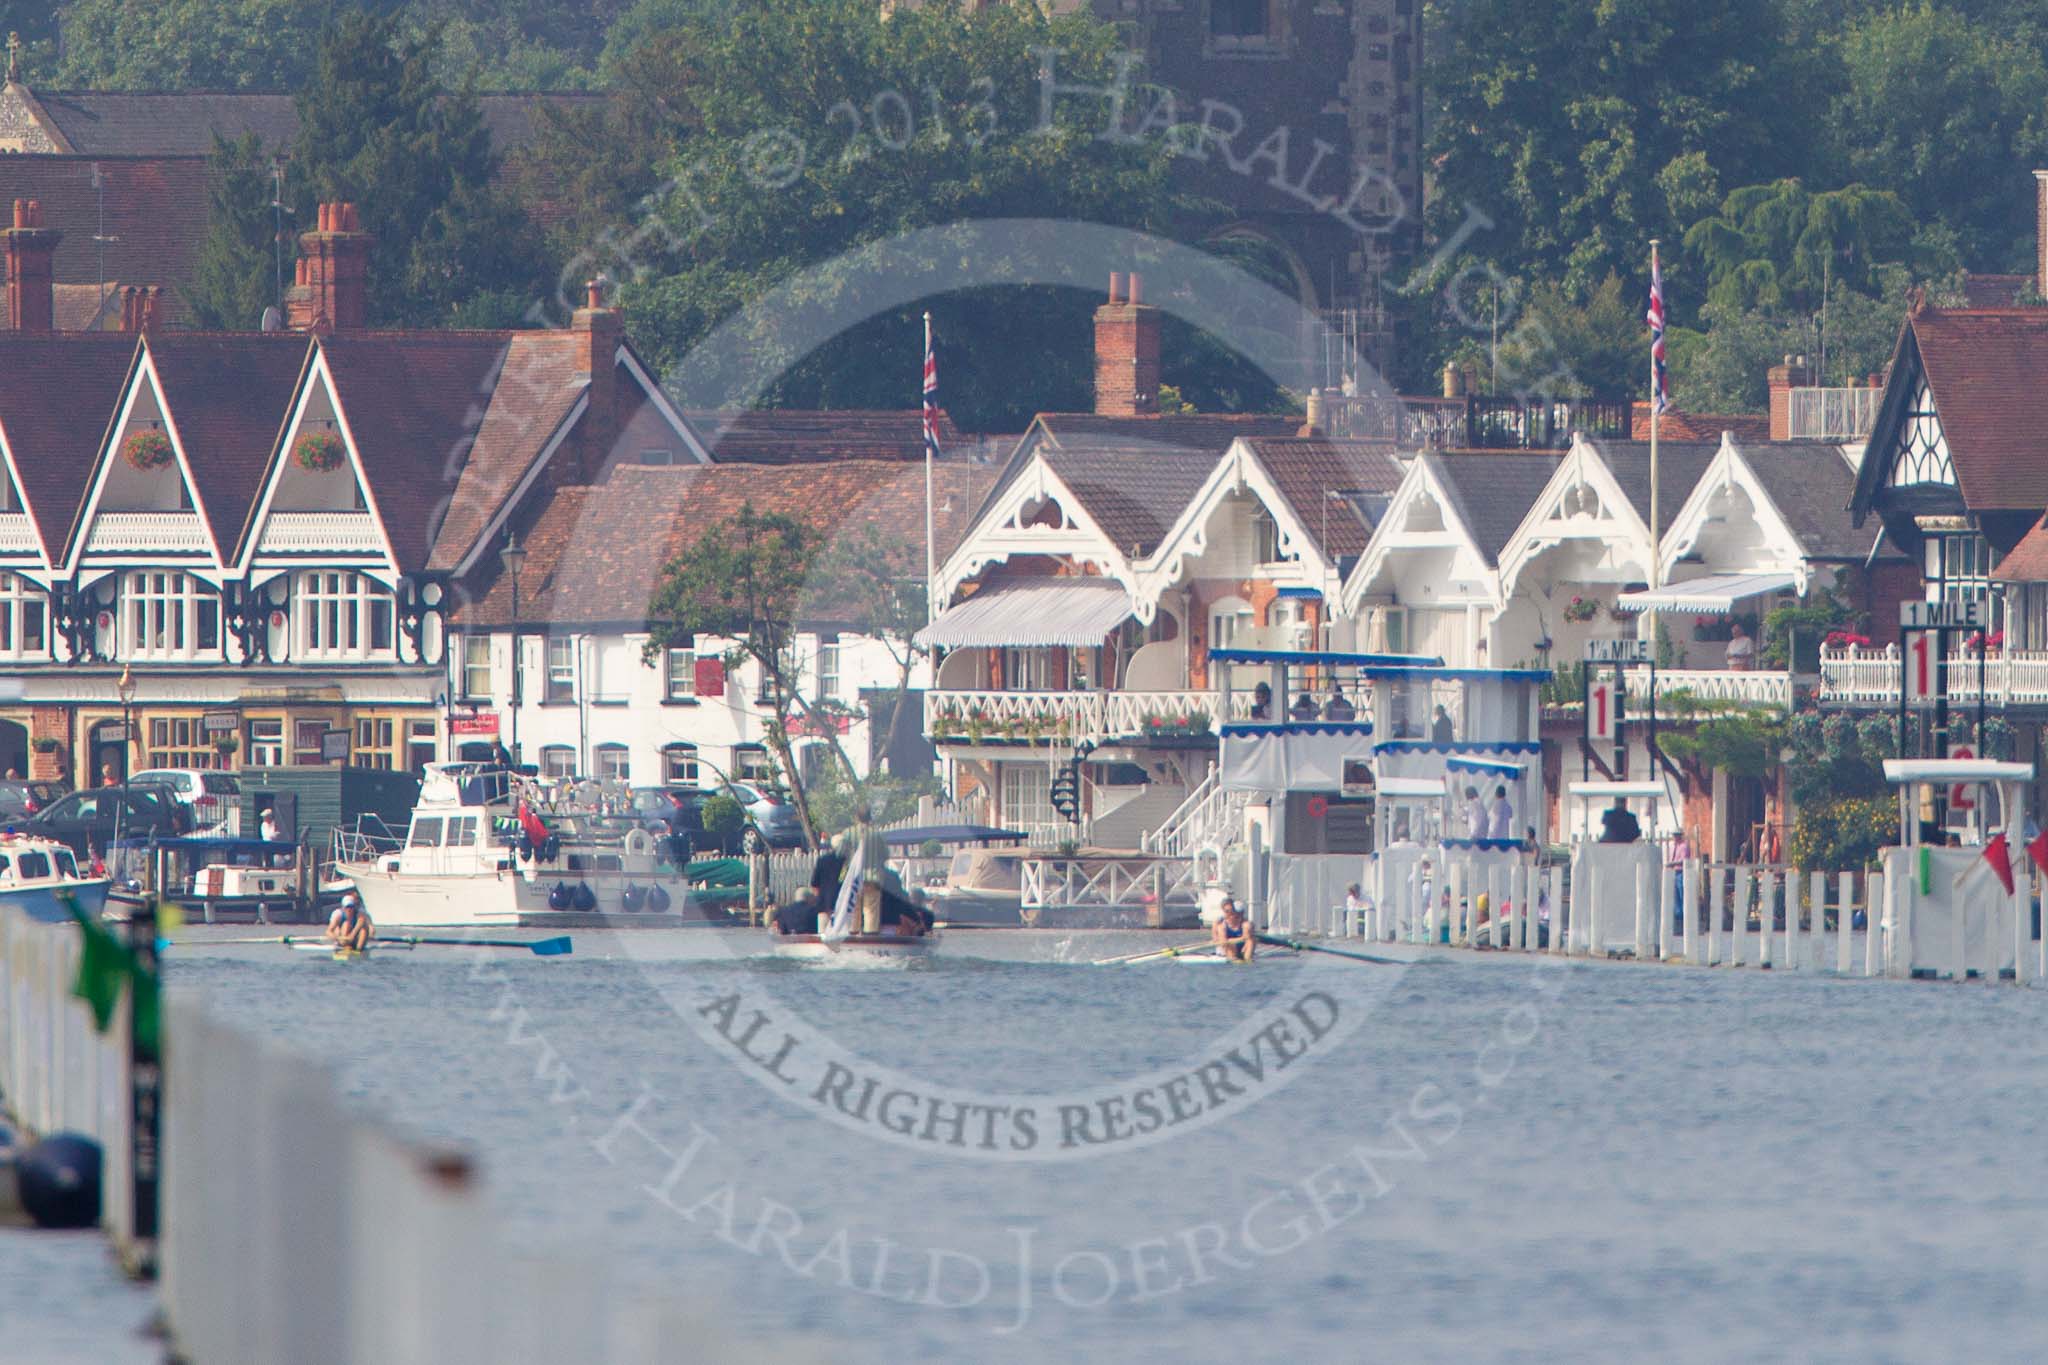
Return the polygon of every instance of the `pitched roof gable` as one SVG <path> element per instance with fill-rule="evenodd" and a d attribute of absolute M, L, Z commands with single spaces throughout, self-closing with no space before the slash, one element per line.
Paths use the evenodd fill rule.
<path fill-rule="evenodd" d="M 1863 561 L 1870 551 L 1875 534 L 1855 528 L 1848 506 L 1855 484 L 1855 472 L 1843 455 L 1839 444 L 1815 441 L 1783 442 L 1745 446 L 1738 441 L 1736 451 L 1760 484 L 1807 559 Z"/>
<path fill-rule="evenodd" d="M 1925 308 L 1906 324 L 1933 397 L 1955 473 L 1966 504 L 1973 510 L 2020 509 L 2037 511 L 2048 506 L 2048 377 L 2048 309 L 1948 310 Z"/>
<path fill-rule="evenodd" d="M 1330 494 L 1391 493 L 1400 483 L 1403 471 L 1386 444 L 1318 437 L 1252 438 L 1245 442 L 1289 504 L 1295 516 L 1328 559 L 1334 560 L 1363 553 L 1373 531 L 1350 500 L 1339 498 L 1341 511 L 1330 506 Z"/>
<path fill-rule="evenodd" d="M 96 461 L 137 353 L 136 337 L 95 333 L 44 335 L 0 334 L 0 434 L 5 436 L 21 491 L 49 558 L 62 558 L 67 536 L 86 496 Z"/>
<path fill-rule="evenodd" d="M 1659 526 L 1652 528 L 1654 536 L 1661 537 L 1718 452 L 1718 442 L 1686 442 L 1664 441 L 1659 443 L 1657 469 Z M 1588 439 L 1588 443 L 1606 465 L 1644 525 L 1649 525 L 1651 496 L 1650 443 Z"/>
<path fill-rule="evenodd" d="M 1497 566 L 1500 555 L 1561 462 L 1562 456 L 1555 453 L 1489 453 L 1427 452 L 1420 458 L 1428 463 L 1487 566 Z"/>
<path fill-rule="evenodd" d="M 195 494 L 219 543 L 216 548 L 224 562 L 230 561 L 279 439 L 310 350 L 310 337 L 288 333 L 212 334 L 151 332 L 145 342 L 169 417 L 191 468 Z"/>

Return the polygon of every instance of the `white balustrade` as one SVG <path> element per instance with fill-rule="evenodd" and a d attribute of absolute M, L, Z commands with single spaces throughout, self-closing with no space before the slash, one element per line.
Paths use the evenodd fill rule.
<path fill-rule="evenodd" d="M 1952 704 L 1974 705 L 1980 697 L 1990 706 L 2048 704 L 2048 651 L 1993 650 L 1987 657 L 1967 649 L 1956 649 L 1947 656 L 1947 696 Z M 1821 657 L 1822 701 L 1836 705 L 1893 707 L 1898 704 L 1902 677 L 1901 664 L 1896 644 L 1880 648 L 1824 650 Z"/>
<path fill-rule="evenodd" d="M 936 690 L 925 693 L 925 732 L 939 743 L 1027 742 L 1067 746 L 1084 741 L 1099 743 L 1117 739 L 1213 735 L 1221 720 L 1220 693 L 1210 690 L 1139 691 L 1078 691 Z M 1232 694 L 1233 718 L 1249 720 L 1252 701 L 1250 693 Z"/>
<path fill-rule="evenodd" d="M 1749 671 L 1660 669 L 1655 673 L 1655 691 L 1659 697 L 1683 690 L 1703 701 L 1725 702 L 1782 707 L 1789 710 L 1794 702 L 1791 673 L 1782 671 Z"/>
<path fill-rule="evenodd" d="M 16 512 L 0 514 L 0 552 L 38 552 L 41 548 L 33 526 L 27 513 Z"/>
<path fill-rule="evenodd" d="M 382 548 L 374 520 L 367 511 L 281 511 L 270 513 L 258 546 L 260 551 L 288 553 L 330 551 L 376 552 Z"/>
<path fill-rule="evenodd" d="M 140 551 L 205 552 L 209 549 L 205 527 L 196 511 L 174 511 L 133 512 L 103 511 L 95 517 L 85 548 L 89 552 L 127 552 Z"/>

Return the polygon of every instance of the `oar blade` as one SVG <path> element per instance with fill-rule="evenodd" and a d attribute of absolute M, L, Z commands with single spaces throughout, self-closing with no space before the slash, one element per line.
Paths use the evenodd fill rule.
<path fill-rule="evenodd" d="M 572 940 L 568 935 L 535 941 L 530 945 L 534 954 L 540 956 L 556 956 L 571 955 L 573 951 Z"/>

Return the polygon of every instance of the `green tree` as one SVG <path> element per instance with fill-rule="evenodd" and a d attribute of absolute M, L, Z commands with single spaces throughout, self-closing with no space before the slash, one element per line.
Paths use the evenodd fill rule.
<path fill-rule="evenodd" d="M 1706 271 L 1709 303 L 1727 309 L 1812 310 L 1818 307 L 1824 286 L 1839 280 L 1855 290 L 1869 290 L 1880 266 L 1905 261 L 1913 248 L 1913 223 L 1905 205 L 1895 194 L 1854 184 L 1835 191 L 1810 192 L 1795 178 L 1746 187 L 1730 193 L 1717 215 L 1700 220 L 1684 235 L 1685 252 Z"/>
<path fill-rule="evenodd" d="M 1964 260 L 1972 269 L 1991 271 L 2023 269 L 2034 237 L 2033 194 L 2024 174 L 2048 157 L 2048 65 L 2032 30 L 2009 17 L 1976 20 L 1948 8 L 1923 3 L 1858 18 L 1842 34 L 1838 43 L 1844 86 L 1829 115 L 1839 176 L 1897 193 L 1916 222 L 1943 221 L 1953 229 Z"/>
<path fill-rule="evenodd" d="M 1502 304 L 1503 327 L 1500 351 L 1500 384 L 1503 391 L 1565 396 L 1587 394 L 1616 395 L 1648 392 L 1648 337 L 1639 298 L 1612 273 L 1591 289 L 1575 290 L 1553 283 L 1537 284 L 1518 305 L 1505 295 Z"/>
<path fill-rule="evenodd" d="M 815 611 L 825 611 L 845 623 L 851 633 L 882 641 L 897 669 L 896 685 L 887 703 L 888 727 L 877 752 L 885 758 L 893 751 L 905 713 L 912 709 L 906 704 L 915 665 L 931 651 L 914 640 L 930 618 L 922 536 L 886 535 L 870 521 L 832 541 L 819 557 L 812 580 Z"/>
<path fill-rule="evenodd" d="M 522 212 L 492 182 L 495 160 L 473 89 L 445 92 L 437 76 L 438 30 L 407 34 L 398 16 L 356 11 L 343 16 L 320 43 L 313 74 L 298 96 L 299 128 L 290 168 L 300 223 L 311 222 L 318 202 L 341 199 L 358 204 L 363 229 L 374 234 L 368 304 L 373 321 L 387 325 L 443 326 L 480 295 L 537 297 L 543 274 L 537 236 Z"/>
<path fill-rule="evenodd" d="M 216 134 L 208 166 L 208 228 L 194 264 L 192 281 L 180 289 L 194 325 L 209 330 L 248 330 L 257 326 L 266 307 L 277 303 L 278 261 L 271 161 L 254 133 L 230 143 Z"/>
<path fill-rule="evenodd" d="M 50 83 L 58 87 L 133 90 L 289 90 L 308 75 L 322 34 L 347 7 L 343 0 L 160 0 L 146 5 L 127 0 L 72 0 L 61 8 L 62 58 Z"/>
<path fill-rule="evenodd" d="M 848 280 L 824 267 L 851 249 L 930 225 L 1000 218 L 1077 219 L 1147 230 L 1163 230 L 1177 204 L 1166 183 L 1170 150 L 1162 139 L 1136 144 L 1104 138 L 1101 100 L 1057 100 L 1051 129 L 1040 131 L 1042 48 L 1057 48 L 1060 81 L 1106 85 L 1115 79 L 1122 47 L 1114 30 L 1085 15 L 1051 16 L 1037 5 L 1002 5 L 968 13 L 949 3 L 883 13 L 874 0 L 764 0 L 704 17 L 686 4 L 646 41 L 689 76 L 661 92 L 666 103 L 648 133 L 668 188 L 649 213 L 634 210 L 610 273 L 622 279 L 637 342 L 670 365 L 737 309 L 777 285 L 792 285 L 800 303 L 835 298 Z M 958 421 L 984 429 L 1017 430 L 1036 408 L 1086 406 L 1092 374 L 1085 344 L 1095 291 L 1006 287 L 962 291 L 946 301 L 946 403 Z M 885 312 L 804 356 L 769 323 L 745 347 L 785 367 L 768 399 L 795 406 L 899 407 L 914 399 L 922 302 Z M 1166 378 L 1199 393 L 1219 386 L 1180 372 L 1181 355 L 1167 355 Z M 612 69 L 630 69 L 631 55 L 612 54 Z M 903 356 L 903 365 L 876 364 L 877 356 Z M 621 200 L 644 191 L 630 179 Z M 1021 375 L 1018 355 L 1034 357 Z"/>

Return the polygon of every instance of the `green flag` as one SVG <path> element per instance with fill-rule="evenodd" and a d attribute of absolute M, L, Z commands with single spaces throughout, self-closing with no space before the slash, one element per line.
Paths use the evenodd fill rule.
<path fill-rule="evenodd" d="M 72 994 L 84 1000 L 92 1010 L 97 1027 L 102 1033 L 108 1028 L 123 985 L 137 971 L 132 951 L 117 940 L 97 918 L 85 914 L 74 897 L 64 897 L 66 910 L 79 923 L 82 933 L 82 949 Z"/>

